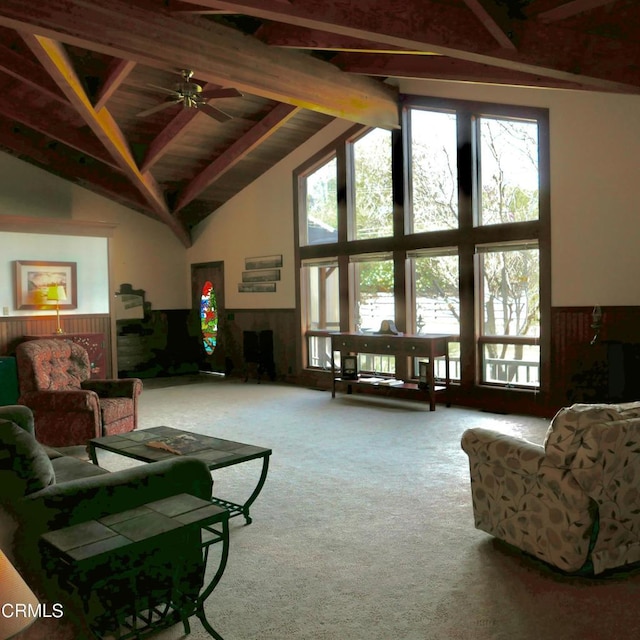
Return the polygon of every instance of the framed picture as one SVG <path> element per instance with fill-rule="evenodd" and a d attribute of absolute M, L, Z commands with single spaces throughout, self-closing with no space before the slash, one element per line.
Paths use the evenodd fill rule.
<path fill-rule="evenodd" d="M 15 305 L 18 310 L 56 309 L 56 301 L 47 299 L 50 287 L 62 287 L 66 299 L 59 299 L 58 304 L 59 309 L 77 309 L 77 267 L 76 262 L 29 261 L 15 260 L 14 264 L 15 286 Z"/>
<path fill-rule="evenodd" d="M 355 380 L 358 378 L 357 363 L 357 356 L 353 355 L 343 355 L 342 358 L 342 373 L 341 377 L 346 380 Z"/>
<path fill-rule="evenodd" d="M 418 386 L 420 389 L 427 390 L 430 385 L 430 379 L 429 363 L 425 361 L 419 361 L 418 366 L 419 364 Z"/>
<path fill-rule="evenodd" d="M 238 283 L 238 292 L 243 293 L 276 292 L 276 282 L 251 282 L 249 283 Z"/>
<path fill-rule="evenodd" d="M 280 269 L 264 269 L 265 270 L 242 271 L 242 282 L 259 282 L 280 281 Z"/>
<path fill-rule="evenodd" d="M 283 264 L 283 255 L 271 255 L 269 256 L 249 257 L 245 259 L 245 270 L 282 268 Z"/>

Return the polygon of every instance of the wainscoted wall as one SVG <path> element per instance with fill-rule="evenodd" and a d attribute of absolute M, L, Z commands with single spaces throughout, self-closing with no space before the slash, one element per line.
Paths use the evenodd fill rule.
<path fill-rule="evenodd" d="M 640 400 L 640 307 L 631 306 L 602 307 L 601 329 L 595 339 L 597 329 L 594 325 L 593 307 L 556 307 L 551 310 L 551 372 L 552 390 L 550 396 L 551 405 L 558 407 L 574 402 L 615 401 Z"/>
<path fill-rule="evenodd" d="M 551 313 L 551 391 L 547 397 L 538 396 L 533 405 L 531 400 L 515 400 L 501 406 L 506 410 L 551 414 L 559 408 L 573 402 L 615 401 L 640 399 L 640 307 L 622 306 L 602 307 L 602 325 L 596 341 L 591 345 L 594 335 L 592 307 L 554 307 Z M 272 330 L 277 379 L 308 384 L 312 381 L 303 376 L 299 363 L 296 314 L 294 309 L 226 309 L 226 336 L 227 354 L 233 364 L 233 375 L 243 375 L 242 332 L 246 330 L 253 331 Z M 24 335 L 48 335 L 55 331 L 55 316 L 0 318 L 0 356 L 12 355 Z M 109 315 L 63 315 L 61 321 L 66 333 L 104 333 L 107 361 L 107 371 L 112 371 L 110 320 Z M 483 393 L 481 389 L 467 399 L 474 405 L 490 408 L 498 399 L 495 389 Z M 463 395 L 456 399 L 465 404 Z"/>
<path fill-rule="evenodd" d="M 244 369 L 242 350 L 243 331 L 255 331 L 272 330 L 276 378 L 294 382 L 299 374 L 298 342 L 295 309 L 226 309 L 226 333 L 227 357 L 231 358 L 234 368 L 232 375 L 239 375 Z"/>
<path fill-rule="evenodd" d="M 24 335 L 54 335 L 56 328 L 56 320 L 55 316 L 36 316 L 0 317 L 0 356 L 14 356 L 16 345 L 22 341 Z M 108 314 L 100 314 L 98 315 L 60 315 L 61 325 L 66 333 L 102 333 L 104 337 L 106 368 L 106 377 L 111 377 L 112 373 L 111 328 L 111 321 Z"/>

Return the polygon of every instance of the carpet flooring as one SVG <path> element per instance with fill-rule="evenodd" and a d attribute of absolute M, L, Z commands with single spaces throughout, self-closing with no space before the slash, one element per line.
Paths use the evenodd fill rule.
<path fill-rule="evenodd" d="M 230 554 L 225 576 L 206 604 L 207 618 L 225 640 L 521 640 L 544 638 L 568 640 L 610 640 L 640 637 L 637 603 L 640 593 L 640 574 L 623 572 L 596 579 L 567 577 L 497 542 L 473 526 L 467 457 L 459 447 L 464 429 L 482 425 L 542 443 L 548 422 L 540 418 L 497 414 L 440 405 L 435 413 L 423 404 L 362 395 L 339 395 L 333 400 L 330 393 L 289 386 L 198 376 L 176 381 L 149 381 L 141 398 L 141 428 L 164 424 L 274 449 L 266 485 L 252 509 L 253 524 L 246 526 L 241 518 L 232 519 Z M 214 472 L 214 494 L 240 502 L 249 495 L 260 473 L 259 460 Z M 100 451 L 99 463 L 112 471 L 138 462 Z M 174 640 L 184 636 L 179 625 L 153 636 L 158 640 Z M 209 638 L 198 620 L 192 621 L 192 640 Z"/>

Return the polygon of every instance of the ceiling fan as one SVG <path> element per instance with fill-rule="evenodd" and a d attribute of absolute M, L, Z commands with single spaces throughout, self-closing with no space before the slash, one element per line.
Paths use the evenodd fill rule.
<path fill-rule="evenodd" d="M 190 70 L 182 70 L 182 81 L 176 84 L 174 90 L 150 84 L 148 86 L 167 95 L 165 101 L 151 108 L 137 114 L 138 117 L 144 117 L 181 103 L 184 108 L 193 108 L 199 110 L 220 122 L 231 120 L 232 116 L 219 109 L 208 104 L 209 100 L 217 98 L 236 97 L 243 96 L 240 92 L 232 88 L 220 88 L 205 90 L 198 84 L 191 80 L 194 72 Z"/>

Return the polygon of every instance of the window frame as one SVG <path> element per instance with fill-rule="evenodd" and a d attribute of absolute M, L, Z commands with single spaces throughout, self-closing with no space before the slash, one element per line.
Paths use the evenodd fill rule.
<path fill-rule="evenodd" d="M 306 259 L 337 256 L 340 267 L 340 331 L 353 331 L 350 298 L 352 287 L 349 273 L 350 255 L 392 251 L 394 264 L 395 323 L 400 331 L 410 332 L 414 330 L 411 311 L 411 278 L 408 254 L 414 250 L 457 247 L 459 252 L 460 308 L 460 387 L 462 391 L 495 386 L 483 383 L 480 371 L 482 340 L 478 340 L 477 298 L 475 268 L 475 249 L 477 245 L 537 240 L 540 259 L 540 335 L 538 342 L 540 349 L 540 386 L 535 388 L 535 393 L 550 392 L 549 374 L 551 295 L 549 121 L 549 111 L 543 108 L 410 96 L 402 96 L 403 128 L 392 132 L 392 155 L 394 232 L 391 238 L 349 239 L 348 231 L 352 204 L 349 185 L 353 178 L 349 143 L 369 130 L 358 125 L 351 128 L 294 171 L 294 225 L 299 225 L 304 201 L 300 198 L 306 174 L 332 153 L 336 154 L 338 170 L 338 241 L 334 244 L 295 247 L 297 264 Z M 476 138 L 474 117 L 485 117 L 533 120 L 538 124 L 539 215 L 538 220 L 480 226 L 476 222 L 474 191 L 477 187 Z M 411 175 L 408 112 L 412 108 L 431 109 L 456 113 L 458 138 L 457 159 L 458 170 L 463 172 L 458 181 L 459 197 L 459 225 L 457 229 L 411 233 L 411 196 L 408 184 Z M 301 367 L 306 369 L 306 356 L 303 319 L 299 317 L 301 329 Z M 399 367 L 398 376 L 411 374 L 412 365 L 404 371 Z M 297 311 L 302 314 L 301 306 L 298 300 Z M 300 282 L 297 291 L 300 296 Z"/>

